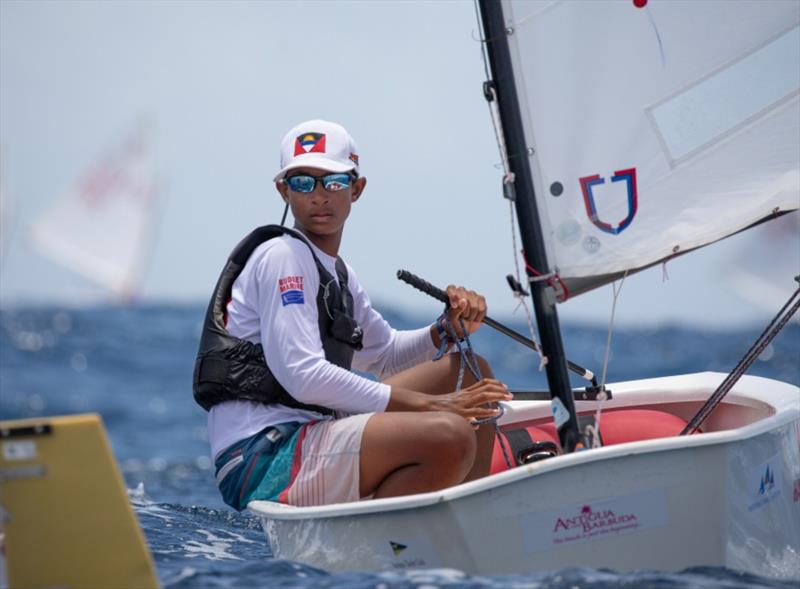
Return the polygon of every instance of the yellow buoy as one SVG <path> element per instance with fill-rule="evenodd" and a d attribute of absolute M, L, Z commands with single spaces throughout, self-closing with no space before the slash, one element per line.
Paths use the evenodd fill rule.
<path fill-rule="evenodd" d="M 123 479 L 115 461 L 100 416 L 93 414 L 0 422 L 0 520 L 5 536 L 0 535 L 1 550 L 4 555 L 8 586 L 14 588 L 54 587 L 119 589 L 158 588 L 154 566 L 143 535 L 128 499 Z"/>

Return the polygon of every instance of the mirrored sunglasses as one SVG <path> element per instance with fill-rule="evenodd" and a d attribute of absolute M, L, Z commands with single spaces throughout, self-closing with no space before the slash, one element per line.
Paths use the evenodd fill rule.
<path fill-rule="evenodd" d="M 310 193 L 315 189 L 317 181 L 321 182 L 326 191 L 337 192 L 348 188 L 354 180 L 354 176 L 348 173 L 334 173 L 318 177 L 305 174 L 298 174 L 284 179 L 286 183 L 292 191 L 303 193 Z"/>

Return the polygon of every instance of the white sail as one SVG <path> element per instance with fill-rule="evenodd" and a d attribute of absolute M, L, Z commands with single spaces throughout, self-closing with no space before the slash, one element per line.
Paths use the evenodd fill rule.
<path fill-rule="evenodd" d="M 505 0 L 503 6 L 527 144 L 548 257 L 572 295 L 730 235 L 761 221 L 800 207 L 800 2 L 779 0 L 678 2 L 662 0 L 570 1 L 540 2 Z"/>
<path fill-rule="evenodd" d="M 135 294 L 140 279 L 153 225 L 156 200 L 156 177 L 149 127 L 142 126 L 109 153 L 105 154 L 78 179 L 74 187 L 58 200 L 33 224 L 31 233 L 34 245 L 45 256 L 108 289 L 117 297 L 128 298 Z"/>

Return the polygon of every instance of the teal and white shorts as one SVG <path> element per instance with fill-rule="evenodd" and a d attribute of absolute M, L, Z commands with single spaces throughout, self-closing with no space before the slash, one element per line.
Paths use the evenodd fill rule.
<path fill-rule="evenodd" d="M 293 422 L 269 427 L 250 437 L 233 444 L 220 454 L 215 461 L 217 485 L 226 504 L 241 512 L 250 500 L 264 500 L 299 506 L 325 505 L 359 500 L 359 463 L 361 440 L 364 428 L 372 414 L 359 414 L 340 419 L 308 422 L 304 424 Z"/>

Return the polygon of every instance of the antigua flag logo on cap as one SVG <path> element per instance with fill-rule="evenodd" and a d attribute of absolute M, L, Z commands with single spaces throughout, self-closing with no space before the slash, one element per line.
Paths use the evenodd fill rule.
<path fill-rule="evenodd" d="M 310 168 L 337 173 L 352 172 L 359 176 L 358 148 L 350 135 L 340 124 L 318 119 L 314 119 L 299 124 L 288 131 L 281 141 L 280 171 L 273 177 L 276 182 L 284 179 L 288 171 L 299 168 Z"/>
<path fill-rule="evenodd" d="M 296 156 L 308 153 L 326 153 L 326 138 L 325 134 L 319 133 L 304 133 L 296 138 L 294 152 L 294 156 Z"/>

